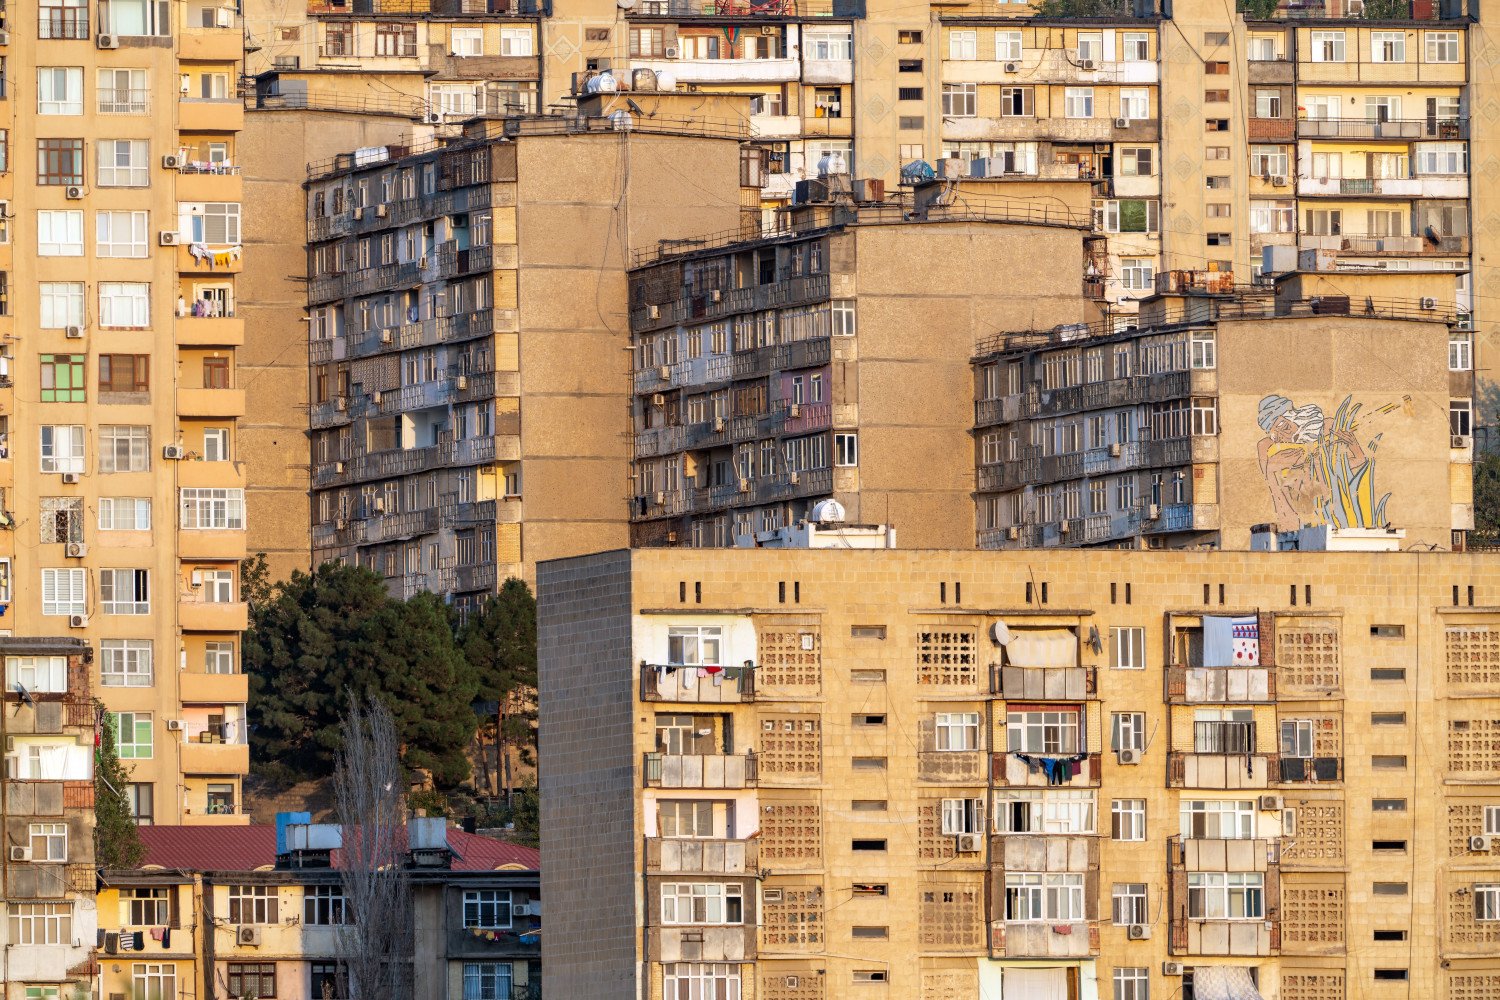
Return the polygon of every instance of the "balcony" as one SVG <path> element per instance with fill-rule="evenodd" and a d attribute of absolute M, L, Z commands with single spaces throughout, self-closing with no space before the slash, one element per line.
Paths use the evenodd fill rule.
<path fill-rule="evenodd" d="M 648 874 L 672 874 L 681 873 L 737 875 L 754 874 L 759 870 L 758 840 L 658 838 L 645 839 L 645 869 Z"/>
<path fill-rule="evenodd" d="M 195 99 L 183 97 L 178 101 L 178 130 L 182 133 L 238 132 L 244 129 L 244 104 L 238 99 Z M 237 32 L 233 37 L 237 46 L 242 44 L 241 36 Z"/>
<path fill-rule="evenodd" d="M 1323 757 L 1309 758 L 1280 756 L 1279 761 L 1279 781 L 1283 784 L 1334 782 L 1343 781 L 1342 758 L 1334 757 Z"/>
<path fill-rule="evenodd" d="M 1465 16 L 1465 3 L 1440 0 L 1409 0 L 1405 3 L 1383 3 L 1380 9 L 1387 16 L 1376 17 L 1363 4 L 1335 3 L 1330 0 L 1293 0 L 1288 5 L 1277 7 L 1271 17 L 1277 20 L 1302 21 L 1353 21 L 1357 23 L 1456 20 L 1462 20 Z"/>
<path fill-rule="evenodd" d="M 628 17 L 635 18 L 660 18 L 678 20 L 699 18 L 717 21 L 728 19 L 747 19 L 758 21 L 793 20 L 814 17 L 825 17 L 851 19 L 864 17 L 865 11 L 864 0 L 644 0 L 637 8 L 626 12 Z"/>
<path fill-rule="evenodd" d="M 1298 194 L 1302 196 L 1432 198 L 1456 199 L 1468 197 L 1469 185 L 1467 177 L 1459 175 L 1429 175 L 1417 177 L 1397 178 L 1321 178 L 1299 177 L 1297 183 Z"/>
<path fill-rule="evenodd" d="M 986 753 L 981 751 L 956 751 L 928 750 L 919 752 L 917 756 L 917 778 L 921 781 L 968 784 L 981 784 L 985 782 Z"/>
<path fill-rule="evenodd" d="M 193 417 L 233 418 L 243 416 L 246 411 L 246 395 L 244 389 L 224 388 L 188 388 L 178 387 L 177 392 L 177 411 L 180 416 Z"/>
<path fill-rule="evenodd" d="M 249 749 L 246 743 L 202 743 L 195 741 L 185 741 L 181 746 L 181 768 L 185 775 L 228 775 L 249 773 Z"/>
<path fill-rule="evenodd" d="M 707 926 L 657 926 L 649 928 L 647 945 L 650 961 L 667 963 L 686 962 L 740 962 L 756 958 L 757 931 L 753 925 Z"/>
<path fill-rule="evenodd" d="M 186 631 L 217 632 L 244 632 L 248 627 L 248 605 L 243 602 L 209 602 L 191 597 L 185 597 L 179 602 L 178 621 L 179 627 Z"/>
<path fill-rule="evenodd" d="M 1276 679 L 1274 670 L 1267 667 L 1200 667 L 1171 664 L 1166 668 L 1166 700 L 1171 704 L 1249 704 L 1274 702 L 1276 698 Z"/>
<path fill-rule="evenodd" d="M 649 702 L 666 702 L 704 704 L 736 704 L 753 702 L 755 698 L 755 671 L 753 667 L 720 667 L 712 674 L 699 676 L 699 668 L 674 665 L 647 664 L 640 664 L 641 700 Z"/>
<path fill-rule="evenodd" d="M 1092 666 L 1058 667 L 1028 667 L 1006 665 L 991 667 L 991 694 L 1010 700 L 1038 701 L 1051 700 L 1077 702 L 1095 697 L 1097 692 L 1097 670 Z"/>
<path fill-rule="evenodd" d="M 737 84 L 794 82 L 799 79 L 800 65 L 796 58 L 766 59 L 691 59 L 631 58 L 630 69 L 649 69 L 655 72 L 674 74 L 679 83 L 694 84 Z"/>
<path fill-rule="evenodd" d="M 243 463 L 235 462 L 212 462 L 197 460 L 188 460 L 177 463 L 176 470 L 179 488 L 245 488 L 246 480 Z"/>
<path fill-rule="evenodd" d="M 990 838 L 991 864 L 994 869 L 1021 872 L 1065 872 L 1086 873 L 1099 867 L 1100 837 L 1091 835 L 1009 834 L 998 834 Z"/>
<path fill-rule="evenodd" d="M 244 320 L 235 316 L 207 317 L 180 316 L 174 328 L 176 343 L 180 346 L 242 346 L 244 342 Z"/>
<path fill-rule="evenodd" d="M 763 115 L 753 115 L 750 120 L 751 137 L 758 139 L 784 139 L 802 136 L 802 118 L 797 115 Z"/>
<path fill-rule="evenodd" d="M 1469 122 L 1468 118 L 1375 121 L 1364 119 L 1322 119 L 1302 118 L 1297 121 L 1297 138 L 1302 139 L 1394 140 L 1406 142 L 1417 140 L 1459 140 L 1468 138 Z"/>
<path fill-rule="evenodd" d="M 180 61 L 235 62 L 243 58 L 244 50 L 244 35 L 230 8 L 218 8 L 230 23 L 212 27 L 191 26 L 184 29 L 178 33 L 178 57 Z"/>
<path fill-rule="evenodd" d="M 1089 920 L 1072 921 L 1050 921 L 1024 922 L 990 921 L 990 957 L 996 959 L 1037 958 L 1041 959 L 1084 958 L 1099 955 L 1099 930 L 1096 922 Z"/>
<path fill-rule="evenodd" d="M 849 84 L 853 83 L 852 59 L 816 59 L 804 57 L 802 64 L 802 79 L 805 84 L 824 85 Z"/>
<path fill-rule="evenodd" d="M 1059 143 L 1157 142 L 1161 136 L 1159 122 L 1154 119 L 1132 120 L 1117 128 L 1115 118 L 1105 117 L 1078 118 L 994 117 L 957 117 L 945 116 L 942 121 L 942 138 L 951 141 L 1042 141 Z"/>
<path fill-rule="evenodd" d="M 1360 256 L 1467 256 L 1471 250 L 1469 236 L 1439 236 L 1431 239 L 1421 236 L 1409 236 L 1319 235 L 1303 234 L 1298 237 L 1298 249 L 1330 249 L 1343 255 Z"/>
<path fill-rule="evenodd" d="M 1099 752 L 1082 754 L 1083 759 L 1078 761 L 1072 774 L 1059 776 L 1055 773 L 1050 778 L 1044 766 L 1033 767 L 1022 761 L 1013 753 L 991 753 L 991 784 L 996 787 L 1063 787 L 1080 788 L 1095 787 L 1099 785 L 1101 769 Z M 1077 755 L 1057 755 L 1027 754 L 1035 760 L 1063 760 Z"/>
<path fill-rule="evenodd" d="M 179 675 L 180 699 L 184 704 L 243 704 L 247 701 L 248 677 L 241 673 L 228 674 L 181 671 Z"/>
<path fill-rule="evenodd" d="M 38 38 L 57 40 L 87 40 L 91 39 L 88 7 L 42 6 L 38 9 Z"/>
<path fill-rule="evenodd" d="M 238 171 L 221 173 L 184 171 L 178 171 L 176 179 L 176 197 L 182 201 L 242 202 L 244 193 L 243 179 Z"/>
<path fill-rule="evenodd" d="M 1211 789 L 1264 789 L 1268 787 L 1270 774 L 1276 770 L 1276 755 L 1263 753 L 1214 753 L 1173 751 L 1168 753 L 1168 787 Z"/>
<path fill-rule="evenodd" d="M 208 275 L 238 274 L 244 269 L 240 245 L 179 244 L 177 255 L 177 268 L 180 273 L 187 274 Z"/>
<path fill-rule="evenodd" d="M 1247 127 L 1248 138 L 1253 142 L 1288 142 L 1294 139 L 1296 130 L 1296 122 L 1289 118 L 1265 118 L 1253 117 L 1248 120 Z"/>
<path fill-rule="evenodd" d="M 683 755 L 654 753 L 644 753 L 643 764 L 645 787 L 668 788 L 734 789 L 755 787 L 757 780 L 757 760 L 753 753 L 730 755 Z"/>
<path fill-rule="evenodd" d="M 247 553 L 247 536 L 244 530 L 219 530 L 191 529 L 178 532 L 179 558 L 206 560 L 243 560 Z"/>

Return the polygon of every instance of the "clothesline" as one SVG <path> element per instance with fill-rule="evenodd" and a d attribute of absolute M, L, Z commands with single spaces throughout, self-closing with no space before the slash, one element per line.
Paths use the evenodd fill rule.
<path fill-rule="evenodd" d="M 1037 756 L 1019 752 L 1012 752 L 1013 756 L 1027 766 L 1029 773 L 1036 774 L 1039 768 L 1047 776 L 1048 784 L 1055 785 L 1065 784 L 1082 771 L 1081 763 L 1087 759 L 1088 754 L 1080 754 L 1064 757 L 1051 757 Z"/>

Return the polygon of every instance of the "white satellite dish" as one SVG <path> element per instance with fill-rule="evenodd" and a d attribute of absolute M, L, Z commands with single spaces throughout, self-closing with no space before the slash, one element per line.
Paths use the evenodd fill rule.
<path fill-rule="evenodd" d="M 812 517 L 815 522 L 821 524 L 842 523 L 846 518 L 846 512 L 844 506 L 834 499 L 830 498 L 819 502 L 813 507 Z"/>
<path fill-rule="evenodd" d="M 622 9 L 629 10 L 634 8 L 636 0 L 616 0 L 617 6 Z"/>

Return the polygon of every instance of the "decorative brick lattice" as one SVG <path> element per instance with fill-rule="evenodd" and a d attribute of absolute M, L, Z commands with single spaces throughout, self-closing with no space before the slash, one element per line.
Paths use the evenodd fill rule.
<path fill-rule="evenodd" d="M 1466 687 L 1492 687 L 1500 683 L 1500 626 L 1484 625 L 1467 625 L 1446 628 L 1445 645 L 1447 680 L 1450 685 Z"/>
<path fill-rule="evenodd" d="M 1500 720 L 1490 719 L 1474 719 L 1470 720 L 1450 720 L 1448 724 L 1448 772 L 1491 773 L 1500 770 Z"/>
<path fill-rule="evenodd" d="M 941 801 L 925 801 L 918 805 L 918 856 L 921 861 L 939 861 L 951 859 L 956 856 L 956 846 L 954 836 L 941 833 Z"/>
<path fill-rule="evenodd" d="M 921 1000 L 950 1000 L 954 998 L 975 996 L 978 991 L 977 969 L 966 970 L 926 970 L 921 973 Z"/>
<path fill-rule="evenodd" d="M 824 941 L 823 892 L 820 886 L 762 886 L 761 934 L 763 943 L 768 950 L 821 950 Z"/>
<path fill-rule="evenodd" d="M 1342 886 L 1326 885 L 1292 885 L 1284 881 L 1282 885 L 1282 948 L 1287 953 L 1324 953 L 1343 949 L 1345 942 L 1345 891 Z"/>
<path fill-rule="evenodd" d="M 1276 627 L 1276 661 L 1280 688 L 1300 688 L 1324 691 L 1340 689 L 1342 681 L 1340 632 L 1338 621 L 1330 619 L 1278 619 Z"/>
<path fill-rule="evenodd" d="M 1336 865 L 1344 863 L 1345 812 L 1343 802 L 1323 799 L 1287 799 L 1287 805 L 1295 810 L 1297 832 L 1291 843 L 1284 846 L 1282 853 L 1283 863 L 1290 866 L 1303 865 Z"/>
<path fill-rule="evenodd" d="M 767 688 L 800 688 L 818 690 L 821 680 L 821 635 L 816 626 L 763 628 L 758 634 L 758 648 L 757 679 L 759 686 Z"/>
<path fill-rule="evenodd" d="M 784 716 L 762 716 L 758 772 L 761 779 L 792 778 L 815 778 L 821 773 L 821 725 L 819 716 L 788 715 Z"/>
<path fill-rule="evenodd" d="M 922 685 L 960 687 L 972 687 L 977 684 L 978 672 L 977 633 L 975 629 L 957 628 L 932 628 L 919 630 L 917 644 L 918 684 Z"/>
<path fill-rule="evenodd" d="M 985 939 L 982 879 L 977 877 L 965 880 L 947 879 L 940 881 L 924 881 L 920 889 L 919 924 L 920 942 L 925 947 L 944 950 L 981 948 Z"/>
<path fill-rule="evenodd" d="M 821 863 L 822 833 L 820 804 L 812 803 L 769 803 L 761 806 L 759 856 L 762 867 L 773 869 L 817 867 Z"/>
<path fill-rule="evenodd" d="M 1314 726 L 1314 756 L 1321 758 L 1341 757 L 1343 754 L 1341 716 L 1336 715 L 1313 716 Z"/>
<path fill-rule="evenodd" d="M 1290 970 L 1283 968 L 1281 975 L 1281 1000 L 1345 1000 L 1345 973 L 1341 970 L 1322 970 L 1310 971 Z"/>
<path fill-rule="evenodd" d="M 1449 975 L 1447 1000 L 1491 1000 L 1500 995 L 1500 974 L 1488 973 L 1457 973 Z"/>
<path fill-rule="evenodd" d="M 1500 854 L 1500 837 L 1492 837 L 1490 851 L 1486 854 L 1470 851 L 1470 837 L 1484 834 L 1484 804 L 1451 803 L 1447 806 L 1448 824 L 1448 851 L 1450 856 L 1491 857 Z"/>
<path fill-rule="evenodd" d="M 826 977 L 817 970 L 806 970 L 794 973 L 768 972 L 761 971 L 758 981 L 757 1000 L 822 1000 L 825 996 L 825 985 Z"/>
<path fill-rule="evenodd" d="M 1487 952 L 1500 944 L 1500 921 L 1487 920 L 1483 921 L 1477 920 L 1475 914 L 1475 897 L 1471 886 L 1465 885 L 1461 891 L 1451 891 L 1448 895 L 1448 917 L 1446 931 L 1446 944 L 1458 946 L 1483 946 Z"/>

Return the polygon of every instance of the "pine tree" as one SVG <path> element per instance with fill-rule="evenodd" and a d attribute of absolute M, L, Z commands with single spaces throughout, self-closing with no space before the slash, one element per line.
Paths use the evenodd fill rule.
<path fill-rule="evenodd" d="M 102 868 L 122 870 L 137 868 L 144 860 L 145 848 L 124 793 L 130 776 L 119 759 L 114 717 L 104 711 L 103 703 L 95 700 L 96 715 L 101 717 L 95 763 L 95 864 Z"/>
<path fill-rule="evenodd" d="M 493 725 L 499 749 L 500 782 L 504 789 L 507 801 L 511 801 L 514 784 L 510 753 L 514 747 L 522 763 L 534 763 L 536 737 L 537 629 L 535 600 L 526 583 L 510 577 L 476 615 L 471 616 L 458 632 L 459 646 L 476 673 L 480 699 L 499 702 Z"/>

